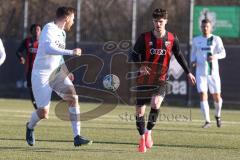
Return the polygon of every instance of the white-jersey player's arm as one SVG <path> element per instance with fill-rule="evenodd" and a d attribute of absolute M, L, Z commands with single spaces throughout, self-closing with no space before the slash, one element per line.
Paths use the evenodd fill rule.
<path fill-rule="evenodd" d="M 1 39 L 0 40 L 0 65 L 2 65 L 6 58 L 6 55 L 4 47 Z"/>
<path fill-rule="evenodd" d="M 195 44 L 195 40 L 193 39 L 191 51 L 190 59 L 191 63 L 196 63 L 196 55 L 197 49 Z"/>
<path fill-rule="evenodd" d="M 59 41 L 58 38 L 59 38 L 56 32 L 56 28 L 52 27 L 48 27 L 47 29 L 46 27 L 46 31 L 45 34 L 41 34 L 46 37 L 42 37 L 45 39 L 43 43 L 44 43 L 44 46 L 46 54 L 57 55 L 73 55 L 73 50 L 64 49 L 59 47 L 57 43 Z"/>
<path fill-rule="evenodd" d="M 220 37 L 216 36 L 216 42 L 217 44 L 215 50 L 214 48 L 214 53 L 213 53 L 216 58 L 218 59 L 222 59 L 226 57 L 226 53 L 225 49 L 223 45 L 222 39 Z"/>

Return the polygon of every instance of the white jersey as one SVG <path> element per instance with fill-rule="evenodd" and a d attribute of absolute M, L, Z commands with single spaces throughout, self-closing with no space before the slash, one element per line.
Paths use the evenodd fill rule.
<path fill-rule="evenodd" d="M 212 34 L 207 38 L 202 36 L 198 36 L 193 39 L 192 49 L 191 56 L 191 62 L 196 62 L 196 75 L 198 76 L 215 75 L 219 75 L 219 70 L 218 59 L 221 59 L 226 57 L 226 53 L 221 39 L 219 36 L 213 35 Z M 207 59 L 209 54 L 210 54 L 217 58 L 215 59 L 211 62 L 208 62 Z"/>
<path fill-rule="evenodd" d="M 66 50 L 65 47 L 66 34 L 65 31 L 59 28 L 52 22 L 45 25 L 40 35 L 39 44 L 36 57 L 34 63 L 32 73 L 32 78 L 31 76 L 33 94 L 37 104 L 38 108 L 48 107 L 50 106 L 50 102 L 52 91 L 53 90 L 59 95 L 64 98 L 66 91 L 70 91 L 73 85 L 71 81 L 65 74 L 60 74 L 65 72 L 59 72 L 58 68 L 64 63 L 63 55 L 73 55 L 73 50 Z M 51 74 L 55 72 L 59 74 Z"/>
<path fill-rule="evenodd" d="M 33 67 L 33 74 L 37 74 L 46 77 L 50 76 L 52 72 L 56 69 L 62 64 L 64 63 L 63 55 L 70 55 L 74 54 L 72 50 L 67 50 L 65 49 L 66 43 L 66 34 L 64 30 L 59 28 L 54 22 L 49 22 L 51 23 L 46 24 L 43 29 L 40 36 L 38 49 L 37 52 Z"/>
<path fill-rule="evenodd" d="M 0 40 L 0 65 L 2 65 L 6 58 L 6 55 L 4 47 L 1 39 Z"/>

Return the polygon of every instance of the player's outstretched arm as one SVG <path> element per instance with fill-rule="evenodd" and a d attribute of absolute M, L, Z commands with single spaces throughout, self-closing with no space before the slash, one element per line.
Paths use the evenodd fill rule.
<path fill-rule="evenodd" d="M 73 50 L 64 49 L 59 47 L 55 42 L 45 42 L 44 47 L 45 45 L 45 51 L 47 54 L 54 55 L 73 55 Z"/>
<path fill-rule="evenodd" d="M 40 40 L 40 47 L 42 44 L 46 54 L 53 55 L 75 55 L 81 53 L 80 49 L 68 50 L 70 49 L 65 49 L 65 43 L 61 43 L 58 38 L 58 35 L 55 29 L 57 28 L 51 26 L 47 26 L 45 30 L 45 27 L 42 32 L 42 40 Z"/>

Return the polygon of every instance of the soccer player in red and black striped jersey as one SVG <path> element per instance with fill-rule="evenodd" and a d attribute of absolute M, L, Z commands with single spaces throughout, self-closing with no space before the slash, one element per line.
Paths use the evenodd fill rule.
<path fill-rule="evenodd" d="M 138 152 L 146 152 L 146 148 L 151 148 L 153 144 L 153 141 L 151 137 L 151 132 L 156 122 L 159 112 L 160 106 L 164 98 L 166 90 L 167 72 L 169 67 L 169 63 L 172 55 L 173 54 L 186 73 L 189 80 L 194 85 L 196 82 L 195 78 L 188 68 L 187 63 L 184 57 L 181 53 L 177 36 L 173 33 L 169 32 L 164 28 L 167 23 L 168 14 L 166 10 L 162 9 L 155 9 L 152 15 L 153 20 L 154 30 L 141 34 L 136 43 L 134 47 L 134 51 L 132 53 L 132 57 L 133 61 L 139 64 L 139 75 L 137 79 L 138 90 L 136 102 L 136 123 L 137 129 L 140 135 L 140 140 L 138 148 Z M 151 109 L 148 118 L 147 128 L 145 130 L 145 121 L 144 116 L 146 105 L 149 101 L 151 105 Z M 151 94 L 147 97 L 146 94 L 148 90 L 152 90 Z"/>
<path fill-rule="evenodd" d="M 27 82 L 27 86 L 29 90 L 31 98 L 31 100 L 35 109 L 37 109 L 36 103 L 33 94 L 32 89 L 31 78 L 33 63 L 34 62 L 38 47 L 38 42 L 40 35 L 41 31 L 41 27 L 42 28 L 40 24 L 32 24 L 30 28 L 30 30 L 31 36 L 28 37 L 23 40 L 16 53 L 19 59 L 21 64 L 25 64 L 26 68 L 25 69 L 26 78 Z M 26 60 L 25 58 L 26 56 Z"/>

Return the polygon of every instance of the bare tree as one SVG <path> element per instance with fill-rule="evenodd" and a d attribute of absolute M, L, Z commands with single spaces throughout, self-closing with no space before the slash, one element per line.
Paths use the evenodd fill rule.
<path fill-rule="evenodd" d="M 124 40 L 131 40 L 132 10 L 132 0 L 82 0 L 81 11 L 81 41 L 96 42 L 103 42 L 111 40 L 117 41 Z M 169 14 L 169 22 L 167 26 L 167 29 L 177 34 L 182 43 L 186 43 L 188 40 L 189 16 L 189 0 L 137 0 L 138 4 L 137 21 L 137 35 L 142 32 L 152 29 L 152 24 L 151 17 L 152 11 L 156 8 L 164 8 L 168 10 Z M 20 40 L 22 39 L 23 19 L 23 0 L 0 0 L 1 5 L 0 8 L 0 34 L 3 38 Z M 33 23 L 39 23 L 43 25 L 54 19 L 56 8 L 63 5 L 76 7 L 76 0 L 29 0 L 29 12 L 28 27 Z M 195 5 L 240 5 L 240 1 L 238 0 L 195 0 Z M 75 41 L 75 25 L 72 30 L 68 35 L 68 41 Z M 235 39 L 224 38 L 224 41 L 235 44 L 240 42 L 239 38 Z"/>

